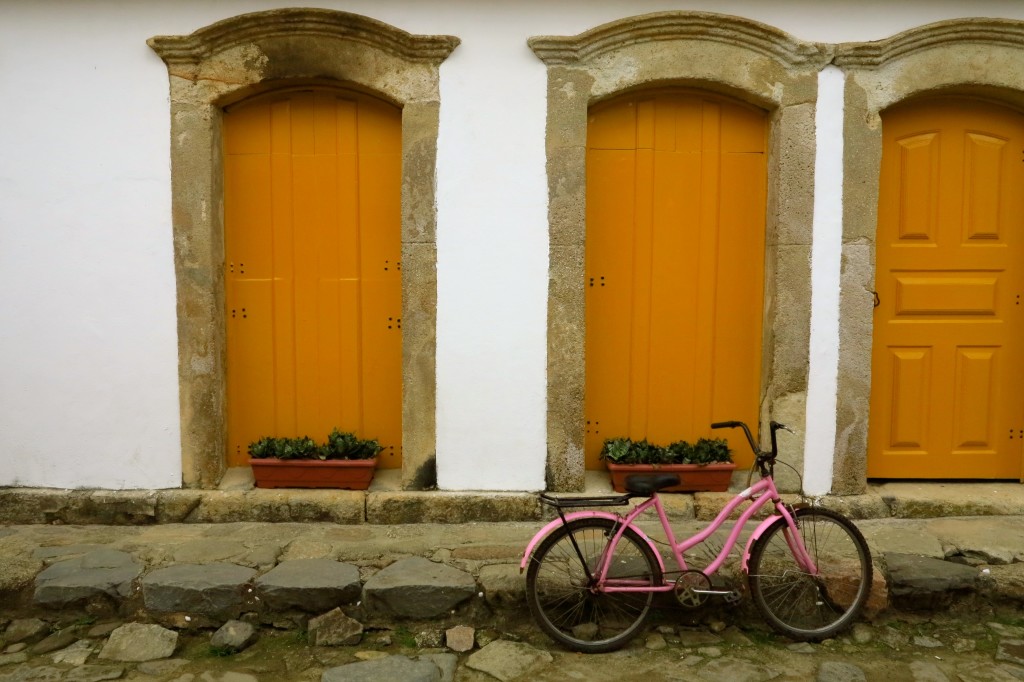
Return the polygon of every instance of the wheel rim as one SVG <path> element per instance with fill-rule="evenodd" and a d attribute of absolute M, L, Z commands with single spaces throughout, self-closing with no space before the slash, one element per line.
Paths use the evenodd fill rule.
<path fill-rule="evenodd" d="M 552 635 L 575 648 L 601 648 L 626 642 L 643 623 L 653 599 L 653 593 L 620 593 L 598 592 L 594 587 L 595 578 L 589 579 L 568 532 L 564 533 L 538 551 L 534 558 L 533 577 L 533 605 L 542 624 Z M 649 562 L 649 553 L 636 537 L 627 532 L 619 541 L 608 571 L 609 584 L 650 585 L 657 579 Z M 611 530 L 611 522 L 574 526 L 571 535 L 586 561 L 591 574 L 596 573 Z"/>
<path fill-rule="evenodd" d="M 830 516 L 819 514 L 805 514 L 797 518 L 805 546 L 819 572 L 813 576 L 805 567 L 798 565 L 790 549 L 789 528 L 783 523 L 775 526 L 764 536 L 756 564 L 756 573 L 752 575 L 756 583 L 755 600 L 765 616 L 792 634 L 814 637 L 824 633 L 832 634 L 841 630 L 855 617 L 863 602 L 870 584 L 870 559 L 854 531 Z"/>

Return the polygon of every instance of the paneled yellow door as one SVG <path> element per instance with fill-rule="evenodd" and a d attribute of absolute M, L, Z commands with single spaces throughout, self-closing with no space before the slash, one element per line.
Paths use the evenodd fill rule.
<path fill-rule="evenodd" d="M 259 437 L 308 435 L 322 441 L 334 426 L 384 444 L 381 467 L 398 467 L 401 459 L 401 239 L 400 235 L 401 113 L 396 107 L 369 97 L 332 91 L 295 91 L 265 97 L 229 109 L 224 116 L 225 278 L 227 309 L 228 463 L 245 464 L 248 444 Z"/>
<path fill-rule="evenodd" d="M 883 149 L 877 234 L 876 288 L 869 437 L 868 476 L 884 478 L 1020 478 L 1024 430 L 1024 332 L 1021 303 L 1024 250 L 1024 115 L 983 101 L 950 99 L 922 101 L 897 108 L 883 115 Z"/>
<path fill-rule="evenodd" d="M 711 435 L 711 421 L 740 419 L 757 426 L 761 376 L 765 219 L 767 117 L 763 111 L 715 97 L 674 91 L 627 96 L 595 107 L 590 111 L 587 146 L 586 266 L 586 430 L 585 455 L 588 469 L 602 468 L 599 455 L 604 439 L 622 436 L 662 443 Z M 748 449 L 735 432 L 714 432 L 716 437 L 729 437 L 739 462 L 750 461 Z"/>

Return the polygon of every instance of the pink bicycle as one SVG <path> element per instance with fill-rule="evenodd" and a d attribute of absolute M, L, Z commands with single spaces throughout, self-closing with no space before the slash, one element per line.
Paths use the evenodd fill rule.
<path fill-rule="evenodd" d="M 575 651 L 591 653 L 611 651 L 622 646 L 641 629 L 649 615 L 655 594 L 673 592 L 682 606 L 696 607 L 715 595 L 733 603 L 740 598 L 737 591 L 713 588 L 711 577 L 723 566 L 745 526 L 761 508 L 771 504 L 775 511 L 758 525 L 747 541 L 741 559 L 751 596 L 759 612 L 775 630 L 796 640 L 818 641 L 835 636 L 852 625 L 868 599 L 873 573 L 870 551 L 861 533 L 851 521 L 839 513 L 819 507 L 783 504 L 772 477 L 778 452 L 776 432 L 786 426 L 771 421 L 771 452 L 759 451 L 746 423 L 732 421 L 712 424 L 712 428 L 742 428 L 755 455 L 747 488 L 736 495 L 709 525 L 688 539 L 677 542 L 657 491 L 680 483 L 676 474 L 637 475 L 627 478 L 627 494 L 595 497 L 557 497 L 541 493 L 541 501 L 556 508 L 559 516 L 536 534 L 525 550 L 520 570 L 526 569 L 526 598 L 536 622 L 554 640 Z M 722 548 L 707 567 L 699 571 L 688 566 L 683 554 L 711 537 L 743 503 L 749 503 L 736 520 Z M 634 522 L 652 507 L 657 513 L 678 569 L 667 572 L 665 561 L 650 538 Z M 628 506 L 632 498 L 649 498 L 624 515 L 601 511 L 566 511 L 580 507 Z M 761 478 L 751 486 L 750 481 L 756 468 Z"/>

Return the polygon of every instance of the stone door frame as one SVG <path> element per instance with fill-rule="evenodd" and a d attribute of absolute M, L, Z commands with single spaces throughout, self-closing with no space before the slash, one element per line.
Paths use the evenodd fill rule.
<path fill-rule="evenodd" d="M 530 38 L 529 45 L 548 68 L 546 149 L 549 196 L 550 263 L 548 309 L 547 400 L 547 489 L 568 492 L 584 488 L 584 362 L 585 342 L 584 273 L 586 180 L 585 163 L 588 108 L 596 102 L 642 88 L 681 87 L 717 93 L 758 106 L 769 113 L 769 143 L 761 416 L 800 425 L 796 436 L 786 443 L 787 460 L 803 469 L 803 419 L 807 385 L 810 318 L 810 266 L 815 148 L 815 108 L 818 73 L 832 57 L 826 46 L 803 42 L 767 25 L 730 16 L 697 12 L 666 12 L 621 19 L 574 36 L 545 36 Z"/>
<path fill-rule="evenodd" d="M 226 422 L 223 184 L 221 145 L 221 114 L 223 107 L 264 91 L 307 84 L 363 90 L 402 108 L 402 185 L 403 453 L 402 486 L 408 489 L 428 488 L 435 483 L 436 208 L 435 203 L 436 154 L 439 117 L 439 66 L 460 42 L 456 37 L 414 35 L 370 18 L 339 11 L 312 9 L 281 9 L 236 16 L 182 36 L 157 36 L 147 42 L 167 65 L 170 82 L 172 214 L 177 299 L 180 410 L 183 483 L 190 487 L 215 488 L 225 470 Z"/>
<path fill-rule="evenodd" d="M 977 97 L 1024 110 L 1024 21 L 972 18 L 940 22 L 915 28 L 878 42 L 836 45 L 834 63 L 846 72 L 844 134 L 843 219 L 837 424 L 832 490 L 833 494 L 858 494 L 866 490 L 867 452 L 870 395 L 877 212 L 882 144 L 881 113 L 887 108 L 913 98 L 948 95 Z"/>

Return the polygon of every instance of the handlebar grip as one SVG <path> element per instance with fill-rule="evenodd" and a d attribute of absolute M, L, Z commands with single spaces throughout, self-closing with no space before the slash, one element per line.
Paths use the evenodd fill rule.
<path fill-rule="evenodd" d="M 713 429 L 728 428 L 733 428 L 737 427 L 741 425 L 741 423 L 737 421 L 727 421 L 725 422 L 719 422 L 713 423 L 709 426 Z"/>

